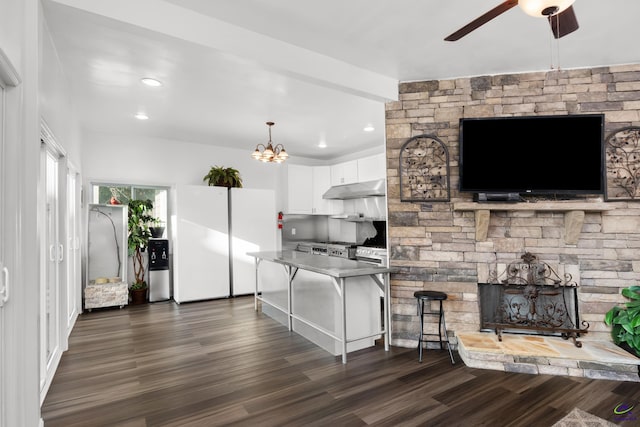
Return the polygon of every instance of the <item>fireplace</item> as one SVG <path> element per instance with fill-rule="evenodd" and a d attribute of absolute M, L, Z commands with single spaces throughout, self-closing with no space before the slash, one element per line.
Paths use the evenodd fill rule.
<path fill-rule="evenodd" d="M 589 325 L 585 322 L 580 323 L 578 305 L 577 284 L 567 272 L 562 279 L 550 265 L 539 260 L 532 253 L 525 253 L 520 259 L 510 263 L 500 272 L 496 269 L 490 273 L 488 283 L 478 283 L 478 294 L 480 309 L 480 328 L 485 331 L 491 330 L 496 332 L 501 341 L 503 332 L 512 333 L 524 333 L 560 336 L 566 339 L 572 338 L 575 345 L 581 348 L 581 343 L 576 339 L 587 332 Z"/>

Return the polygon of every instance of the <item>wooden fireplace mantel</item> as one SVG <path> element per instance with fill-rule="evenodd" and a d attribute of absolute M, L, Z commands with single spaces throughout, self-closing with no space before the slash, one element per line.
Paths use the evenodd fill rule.
<path fill-rule="evenodd" d="M 453 211 L 475 211 L 476 241 L 484 241 L 487 237 L 491 211 L 543 211 L 564 212 L 565 218 L 565 244 L 577 244 L 584 220 L 585 212 L 599 212 L 613 210 L 615 206 L 602 202 L 544 201 L 542 202 L 521 202 L 515 203 L 485 202 L 481 203 L 475 202 L 457 202 L 453 204 Z"/>

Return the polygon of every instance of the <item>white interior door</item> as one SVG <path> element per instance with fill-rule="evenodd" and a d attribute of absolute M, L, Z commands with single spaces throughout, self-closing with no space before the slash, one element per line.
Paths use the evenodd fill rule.
<path fill-rule="evenodd" d="M 28 345 L 18 348 L 16 344 L 30 341 L 21 339 L 24 332 L 33 330 L 23 328 L 24 310 L 23 301 L 16 297 L 15 278 L 18 272 L 23 272 L 22 261 L 17 248 L 22 231 L 15 228 L 17 217 L 26 218 L 19 210 L 21 205 L 18 205 L 20 186 L 10 185 L 19 175 L 17 166 L 22 142 L 19 137 L 23 123 L 22 116 L 26 102 L 20 89 L 16 89 L 21 83 L 21 78 L 4 51 L 0 47 L 0 427 L 19 425 L 22 420 L 24 424 L 23 410 L 30 407 L 31 401 L 17 390 L 20 385 L 29 383 L 34 377 L 28 360 L 15 358 L 16 354 L 20 355 Z M 28 266 L 28 260 L 23 264 Z"/>
<path fill-rule="evenodd" d="M 71 330 L 80 310 L 82 289 L 81 282 L 80 245 L 80 222 L 79 183 L 78 174 L 73 166 L 69 166 L 67 173 L 67 207 L 66 211 L 67 227 L 67 249 L 66 253 L 67 267 L 67 284 L 66 297 L 67 301 L 66 320 L 66 337 L 70 334 Z"/>
<path fill-rule="evenodd" d="M 4 210 L 6 206 L 4 194 L 5 172 L 4 129 L 5 94 L 2 82 L 0 80 L 0 198 L 3 202 L 0 208 L 0 378 L 6 378 L 4 371 L 5 367 L 4 355 L 5 351 L 4 336 L 4 311 L 2 307 L 8 300 L 8 278 L 8 270 L 4 263 L 5 247 L 4 229 L 5 225 L 4 217 Z M 4 382 L 0 382 L 0 427 L 6 425 L 3 414 L 6 414 L 5 405 L 4 391 L 5 386 Z"/>
<path fill-rule="evenodd" d="M 41 271 L 40 300 L 40 339 L 41 343 L 40 366 L 41 401 L 44 399 L 61 355 L 61 334 L 60 309 L 61 303 L 60 294 L 60 265 L 63 259 L 63 246 L 60 242 L 59 229 L 60 209 L 59 200 L 59 165 L 60 155 L 50 146 L 42 144 L 42 162 L 41 187 L 43 192 L 42 205 L 43 228 L 41 252 L 42 267 Z"/>

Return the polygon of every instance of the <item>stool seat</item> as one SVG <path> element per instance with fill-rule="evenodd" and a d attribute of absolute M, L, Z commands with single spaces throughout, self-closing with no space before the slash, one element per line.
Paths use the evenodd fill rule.
<path fill-rule="evenodd" d="M 424 318 L 428 315 L 438 317 L 438 333 L 437 331 L 438 341 L 442 350 L 443 348 L 443 341 L 446 342 L 452 365 L 455 363 L 451 348 L 450 342 L 448 337 L 443 306 L 443 301 L 447 300 L 447 294 L 443 292 L 427 290 L 414 291 L 414 295 L 418 305 L 418 313 L 420 324 L 420 335 L 418 340 L 419 360 L 422 363 L 423 344 L 429 342 L 435 342 L 426 338 L 426 336 L 435 335 L 430 333 L 426 333 L 424 329 Z M 435 301 L 439 302 L 439 308 L 435 311 L 431 310 L 428 301 Z"/>
<path fill-rule="evenodd" d="M 435 291 L 421 290 L 423 291 L 418 291 L 414 292 L 414 297 L 420 299 L 422 299 L 438 301 L 446 300 L 447 298 L 447 294 L 443 292 Z"/>

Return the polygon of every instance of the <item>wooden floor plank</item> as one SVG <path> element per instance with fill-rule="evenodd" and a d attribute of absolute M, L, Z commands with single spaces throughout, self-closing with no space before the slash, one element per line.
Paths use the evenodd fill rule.
<path fill-rule="evenodd" d="M 640 388 L 638 384 L 580 378 L 510 373 L 469 368 L 459 361 L 452 366 L 447 351 L 427 350 L 422 363 L 417 362 L 417 350 L 393 347 L 387 353 L 381 345 L 349 354 L 347 364 L 254 309 L 252 296 L 184 304 L 167 302 L 113 309 L 98 309 L 80 316 L 70 337 L 69 351 L 65 352 L 42 407 L 42 414 L 46 427 L 101 426 L 214 426 L 219 425 L 302 426 L 404 426 L 462 426 L 489 425 L 494 426 L 551 425 L 576 407 L 613 422 L 615 405 L 622 402 L 640 406 Z M 619 425 L 635 425 L 624 419 Z"/>

